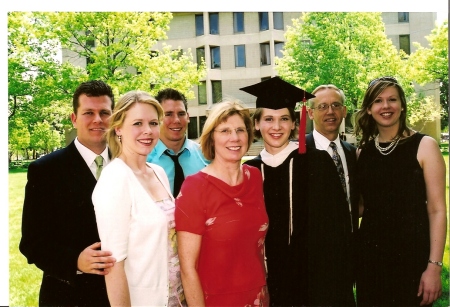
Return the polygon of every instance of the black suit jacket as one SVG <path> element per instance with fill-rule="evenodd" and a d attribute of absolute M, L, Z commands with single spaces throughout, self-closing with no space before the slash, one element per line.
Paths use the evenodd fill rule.
<path fill-rule="evenodd" d="M 308 263 L 309 276 L 308 285 L 310 306 L 354 306 L 353 292 L 354 274 L 354 236 L 358 227 L 358 211 L 359 191 L 355 180 L 356 170 L 356 148 L 348 143 L 341 140 L 345 155 L 348 170 L 350 190 L 351 212 L 334 163 L 329 154 L 319 154 L 315 148 L 315 143 L 312 133 L 306 136 L 307 151 L 309 155 L 308 164 Z"/>
<path fill-rule="evenodd" d="M 106 291 L 104 276 L 89 274 L 77 274 L 77 262 L 79 254 L 87 247 L 99 240 L 94 209 L 91 198 L 96 180 L 80 154 L 73 142 L 65 148 L 52 153 L 41 158 L 30 164 L 28 171 L 28 181 L 26 185 L 22 221 L 22 236 L 19 248 L 30 264 L 34 264 L 43 271 L 43 276 L 38 304 L 48 306 L 109 306 Z"/>

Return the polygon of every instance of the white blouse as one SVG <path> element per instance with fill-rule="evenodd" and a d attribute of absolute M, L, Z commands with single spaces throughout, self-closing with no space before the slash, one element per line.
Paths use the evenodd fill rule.
<path fill-rule="evenodd" d="M 125 270 L 129 287 L 131 303 L 134 306 L 166 306 L 168 302 L 169 275 L 168 270 L 168 223 L 166 214 L 152 199 L 131 170 L 120 158 L 116 158 L 105 167 L 92 195 L 100 238 L 103 250 L 111 251 L 113 256 L 119 262 L 126 259 L 125 264 Z M 173 201 L 167 176 L 161 167 L 151 163 L 146 163 L 151 167 Z"/>

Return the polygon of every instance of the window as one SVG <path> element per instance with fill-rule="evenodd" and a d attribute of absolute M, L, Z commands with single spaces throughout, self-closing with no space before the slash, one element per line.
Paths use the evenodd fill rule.
<path fill-rule="evenodd" d="M 198 68 L 205 59 L 205 49 L 204 47 L 200 47 L 196 49 L 196 54 L 197 66 Z"/>
<path fill-rule="evenodd" d="M 284 42 L 275 42 L 274 46 L 275 48 L 275 56 L 282 59 L 283 55 L 282 51 L 284 47 Z"/>
<path fill-rule="evenodd" d="M 270 51 L 270 44 L 268 43 L 263 43 L 261 44 L 260 45 L 260 53 L 261 59 L 260 64 L 263 65 L 269 65 L 271 64 Z"/>
<path fill-rule="evenodd" d="M 234 33 L 243 33 L 244 31 L 244 13 L 242 12 L 237 12 L 233 13 L 233 19 Z"/>
<path fill-rule="evenodd" d="M 259 12 L 259 23 L 260 31 L 264 31 L 269 29 L 268 14 L 268 12 Z"/>
<path fill-rule="evenodd" d="M 405 53 L 409 55 L 410 53 L 410 35 L 399 35 L 399 41 L 400 49 L 404 51 Z"/>
<path fill-rule="evenodd" d="M 216 46 L 217 47 L 212 47 L 210 48 L 211 52 L 211 68 L 219 68 L 221 67 L 220 56 L 220 47 Z"/>
<path fill-rule="evenodd" d="M 209 13 L 209 20 L 210 30 L 210 34 L 219 34 L 219 14 L 217 13 Z"/>
<path fill-rule="evenodd" d="M 206 116 L 200 116 L 199 118 L 200 130 L 200 134 L 203 130 L 203 128 L 207 118 Z"/>
<path fill-rule="evenodd" d="M 211 81 L 212 85 L 212 93 L 213 103 L 215 103 L 220 102 L 220 101 L 222 98 L 222 85 L 221 81 Z"/>
<path fill-rule="evenodd" d="M 398 22 L 409 22 L 409 12 L 398 12 Z"/>
<path fill-rule="evenodd" d="M 92 35 L 92 32 L 89 30 L 88 29 L 85 33 L 86 37 L 86 45 L 87 47 L 94 48 L 95 46 L 95 39 Z"/>
<path fill-rule="evenodd" d="M 197 130 L 198 124 L 198 118 L 196 117 L 189 117 L 190 120 L 188 124 L 188 138 L 190 139 L 194 139 L 198 138 L 198 128 Z"/>
<path fill-rule="evenodd" d="M 183 53 L 183 49 L 177 49 L 173 50 L 172 58 L 175 60 L 179 60 L 182 57 Z"/>
<path fill-rule="evenodd" d="M 200 81 L 200 83 L 198 86 L 198 103 L 202 105 L 207 104 L 207 99 L 206 82 L 204 81 Z"/>
<path fill-rule="evenodd" d="M 246 64 L 245 45 L 236 45 L 234 46 L 235 56 L 235 67 L 245 67 L 246 65 Z"/>
<path fill-rule="evenodd" d="M 196 36 L 199 36 L 204 35 L 204 23 L 203 14 L 197 14 L 196 13 L 195 18 Z"/>
<path fill-rule="evenodd" d="M 283 30 L 284 30 L 283 13 L 281 12 L 275 12 L 274 11 L 273 16 L 274 29 Z"/>

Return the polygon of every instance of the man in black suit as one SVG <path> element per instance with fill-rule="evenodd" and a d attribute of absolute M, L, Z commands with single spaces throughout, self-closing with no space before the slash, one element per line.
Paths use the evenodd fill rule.
<path fill-rule="evenodd" d="M 339 138 L 339 128 L 346 115 L 345 98 L 344 93 L 334 85 L 323 85 L 316 88 L 312 93 L 315 97 L 310 100 L 310 108 L 308 112 L 310 119 L 314 121 L 314 131 L 307 135 L 306 142 L 309 153 L 308 166 L 308 249 L 308 284 L 309 306 L 356 306 L 353 295 L 354 275 L 354 234 L 358 227 L 358 205 L 359 195 L 357 191 L 355 180 L 356 156 L 356 148 Z M 328 151 L 329 155 L 316 154 L 313 149 Z"/>
<path fill-rule="evenodd" d="M 39 306 L 109 306 L 104 278 L 116 261 L 108 251 L 101 251 L 94 209 L 91 199 L 98 172 L 109 162 L 109 155 L 104 136 L 114 105 L 114 96 L 110 86 L 101 81 L 92 80 L 81 84 L 73 94 L 73 113 L 70 118 L 77 131 L 77 138 L 67 147 L 42 157 L 29 165 L 28 178 L 25 193 L 22 222 L 22 236 L 19 248 L 30 264 L 34 264 L 44 272 L 40 290 Z M 100 155 L 103 162 L 95 160 Z"/>

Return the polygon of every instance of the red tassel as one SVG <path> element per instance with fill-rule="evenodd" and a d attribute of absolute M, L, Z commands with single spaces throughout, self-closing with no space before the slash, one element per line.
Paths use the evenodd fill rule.
<path fill-rule="evenodd" d="M 304 96 L 303 101 L 303 103 L 301 112 L 301 116 L 299 128 L 299 153 L 302 154 L 306 153 L 306 141 L 305 137 L 306 133 L 306 100 Z"/>

